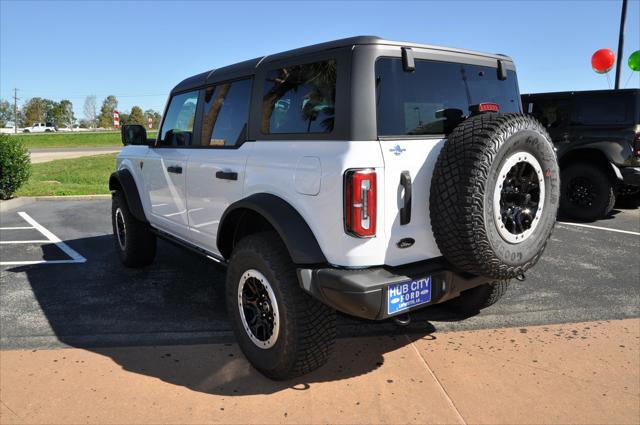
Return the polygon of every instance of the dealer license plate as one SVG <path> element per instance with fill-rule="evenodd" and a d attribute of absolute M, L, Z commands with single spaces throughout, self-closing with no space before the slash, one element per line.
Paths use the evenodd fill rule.
<path fill-rule="evenodd" d="M 421 278 L 415 280 L 389 285 L 387 289 L 387 305 L 389 315 L 394 314 L 431 301 L 431 292 L 432 282 L 431 275 L 427 277 Z"/>

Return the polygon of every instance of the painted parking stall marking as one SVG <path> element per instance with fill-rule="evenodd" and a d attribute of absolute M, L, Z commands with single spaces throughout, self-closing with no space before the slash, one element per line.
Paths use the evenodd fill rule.
<path fill-rule="evenodd" d="M 0 230 L 36 230 L 46 238 L 42 240 L 26 240 L 0 241 L 0 244 L 6 245 L 19 244 L 39 244 L 48 243 L 52 244 L 67 255 L 70 259 L 58 260 L 37 260 L 15 261 L 0 261 L 0 266 L 9 265 L 22 265 L 45 264 L 59 264 L 82 263 L 86 262 L 86 258 L 81 255 L 57 237 L 57 236 L 40 224 L 25 212 L 18 212 L 19 216 L 31 226 L 2 227 Z"/>
<path fill-rule="evenodd" d="M 566 222 L 562 222 L 558 221 L 557 223 L 560 225 L 568 225 L 572 226 L 588 228 L 593 229 L 613 232 L 633 235 L 640 236 L 640 233 L 638 232 L 623 230 L 604 227 L 584 224 L 580 223 Z"/>

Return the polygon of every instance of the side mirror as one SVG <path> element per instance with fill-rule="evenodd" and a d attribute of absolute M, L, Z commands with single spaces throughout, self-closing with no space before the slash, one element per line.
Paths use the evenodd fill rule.
<path fill-rule="evenodd" d="M 123 145 L 147 145 L 147 135 L 145 127 L 141 125 L 137 125 L 126 125 L 122 126 L 121 131 L 121 136 Z"/>

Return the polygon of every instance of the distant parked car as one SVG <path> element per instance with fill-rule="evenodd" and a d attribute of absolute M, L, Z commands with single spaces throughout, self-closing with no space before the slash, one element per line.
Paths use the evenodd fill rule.
<path fill-rule="evenodd" d="M 50 123 L 34 123 L 32 126 L 24 128 L 23 131 L 25 133 L 50 132 L 54 132 L 57 131 L 57 127 L 54 124 Z"/>
<path fill-rule="evenodd" d="M 522 95 L 523 109 L 545 125 L 555 145 L 561 169 L 561 192 L 560 209 L 565 216 L 581 220 L 592 221 L 608 215 L 612 210 L 618 196 L 637 197 L 640 192 L 640 90 L 636 89 L 610 90 L 529 94 Z"/>

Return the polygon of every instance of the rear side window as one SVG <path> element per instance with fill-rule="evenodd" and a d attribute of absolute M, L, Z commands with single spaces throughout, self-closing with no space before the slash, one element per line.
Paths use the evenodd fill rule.
<path fill-rule="evenodd" d="M 415 60 L 415 72 L 404 72 L 401 58 L 381 58 L 376 61 L 376 94 L 378 135 L 383 136 L 447 134 L 469 114 L 469 106 L 480 103 L 498 103 L 501 112 L 520 112 L 520 101 L 515 71 L 507 70 L 507 80 L 498 80 L 496 68 L 475 65 L 424 60 Z"/>
<path fill-rule="evenodd" d="M 205 90 L 205 100 L 203 116 L 201 144 L 205 146 L 236 146 L 242 143 L 246 137 L 246 128 L 248 119 L 251 90 L 251 80 L 247 79 L 228 83 L 223 83 Z"/>
<path fill-rule="evenodd" d="M 602 96 L 582 97 L 573 98 L 573 108 L 571 116 L 571 124 L 584 125 L 613 124 L 621 124 L 630 123 L 632 119 L 632 115 L 631 110 L 633 105 L 628 97 L 618 96 Z"/>
<path fill-rule="evenodd" d="M 335 59 L 312 63 L 292 66 L 269 71 L 265 80 L 262 107 L 261 133 L 266 134 L 291 133 L 328 133 L 333 132 L 335 112 L 335 100 L 337 71 Z"/>
<path fill-rule="evenodd" d="M 190 146 L 193 136 L 193 129 L 198 98 L 198 91 L 194 91 L 176 95 L 171 99 L 162 127 L 158 144 L 160 146 L 171 146 L 175 147 Z"/>

